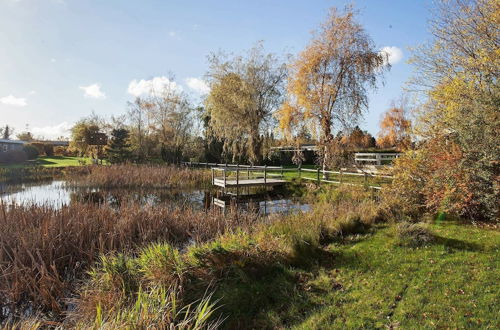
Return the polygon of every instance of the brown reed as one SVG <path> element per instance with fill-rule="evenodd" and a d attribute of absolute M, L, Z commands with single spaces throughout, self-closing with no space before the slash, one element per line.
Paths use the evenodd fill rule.
<path fill-rule="evenodd" d="M 116 188 L 123 187 L 146 188 L 182 187 L 193 186 L 199 187 L 207 186 L 210 182 L 210 175 L 209 171 L 203 170 L 194 170 L 175 166 L 157 165 L 144 165 L 125 164 L 121 165 L 101 166 L 92 166 L 68 169 L 66 173 L 72 182 L 82 185 L 87 185 L 95 187 Z"/>
<path fill-rule="evenodd" d="M 41 307 L 46 310 L 58 313 L 65 309 L 64 300 L 72 294 L 76 281 L 82 277 L 99 255 L 114 251 L 133 251 L 138 247 L 150 242 L 168 242 L 179 247 L 189 243 L 206 241 L 234 228 L 248 228 L 259 219 L 257 215 L 231 212 L 224 217 L 216 210 L 206 212 L 167 206 L 157 206 L 151 207 L 134 204 L 126 205 L 117 210 L 105 205 L 83 204 L 73 204 L 57 209 L 50 206 L 4 204 L 0 202 L 0 300 L 12 311 L 14 307 L 29 301 L 35 308 Z"/>

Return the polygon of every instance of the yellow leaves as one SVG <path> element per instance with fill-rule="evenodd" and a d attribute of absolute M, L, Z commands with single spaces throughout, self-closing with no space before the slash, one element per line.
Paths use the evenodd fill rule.
<path fill-rule="evenodd" d="M 322 137 L 326 139 L 332 139 L 332 129 L 335 124 L 355 123 L 361 115 L 367 104 L 367 86 L 374 87 L 377 76 L 382 73 L 381 66 L 384 57 L 373 49 L 373 42 L 361 25 L 354 20 L 354 10 L 348 6 L 344 12 L 339 12 L 336 8 L 332 9 L 328 18 L 321 26 L 320 31 L 314 35 L 313 39 L 290 66 L 290 71 L 287 90 L 288 94 L 288 104 L 284 106 L 280 114 L 281 129 L 290 132 L 294 124 L 301 124 L 301 120 L 307 118 L 316 123 L 322 130 Z"/>
<path fill-rule="evenodd" d="M 401 150 L 407 149 L 410 145 L 411 141 L 409 135 L 411 127 L 411 122 L 406 117 L 404 105 L 399 106 L 393 106 L 385 112 L 380 123 L 380 128 L 379 137 L 377 140 L 377 145 L 383 148 L 396 147 Z"/>

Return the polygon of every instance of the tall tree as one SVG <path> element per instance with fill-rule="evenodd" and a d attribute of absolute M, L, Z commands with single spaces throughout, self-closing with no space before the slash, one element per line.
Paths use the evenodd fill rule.
<path fill-rule="evenodd" d="M 77 122 L 71 129 L 71 140 L 70 144 L 73 148 L 77 149 L 81 156 L 87 155 L 98 151 L 91 147 L 96 143 L 95 139 L 101 132 L 101 128 L 98 121 L 97 121 L 92 117 L 84 118 Z"/>
<path fill-rule="evenodd" d="M 1 129 L 1 134 L 3 139 L 8 140 L 13 133 L 15 131 L 8 125 L 5 126 L 5 127 Z"/>
<path fill-rule="evenodd" d="M 112 129 L 111 138 L 108 144 L 106 152 L 108 161 L 113 164 L 127 162 L 125 161 L 130 161 L 130 153 L 129 134 L 128 130 L 122 128 Z"/>
<path fill-rule="evenodd" d="M 143 140 L 144 122 L 143 114 L 146 114 L 147 120 L 152 133 L 156 135 L 160 146 L 160 154 L 163 160 L 176 163 L 182 160 L 183 150 L 192 134 L 195 119 L 193 113 L 193 108 L 190 103 L 186 94 L 182 92 L 171 78 L 168 84 L 163 85 L 161 89 L 157 90 L 153 90 L 146 96 L 138 99 L 135 104 L 137 108 L 134 113 L 138 131 L 138 138 Z"/>
<path fill-rule="evenodd" d="M 411 144 L 410 129 L 411 131 L 411 122 L 408 115 L 406 100 L 402 99 L 397 103 L 394 101 L 389 109 L 383 113 L 380 123 L 380 130 L 377 141 L 377 145 L 382 148 L 390 148 L 394 147 L 398 150 L 405 150 L 409 148 Z"/>
<path fill-rule="evenodd" d="M 262 162 L 262 135 L 270 130 L 270 126 L 273 119 L 272 114 L 281 105 L 284 89 L 284 82 L 286 75 L 286 66 L 275 54 L 265 54 L 263 46 L 261 42 L 250 50 L 246 56 L 229 56 L 222 54 L 214 54 L 209 58 L 210 66 L 208 75 L 210 86 L 210 92 L 205 103 L 210 120 L 210 126 L 214 135 L 224 142 L 224 153 L 233 155 L 233 161 L 246 157 L 252 163 Z"/>
<path fill-rule="evenodd" d="M 367 96 L 368 88 L 375 88 L 377 79 L 388 66 L 383 64 L 387 62 L 387 55 L 376 51 L 372 40 L 361 25 L 355 21 L 355 13 L 351 7 L 347 7 L 344 13 L 333 7 L 328 17 L 307 47 L 301 52 L 296 60 L 290 66 L 291 73 L 288 83 L 288 99 L 279 113 L 281 127 L 290 135 L 294 128 L 301 125 L 305 122 L 312 122 L 321 132 L 320 141 L 324 147 L 323 166 L 328 162 L 329 154 L 326 147 L 333 139 L 332 128 L 340 129 L 346 127 L 352 127 L 362 115 L 367 106 L 368 100 Z"/>

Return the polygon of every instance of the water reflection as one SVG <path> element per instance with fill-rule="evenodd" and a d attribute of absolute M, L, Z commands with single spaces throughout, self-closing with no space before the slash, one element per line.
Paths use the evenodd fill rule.
<path fill-rule="evenodd" d="M 212 207 L 214 194 L 210 191 L 195 189 L 184 190 L 162 189 L 105 189 L 74 187 L 61 180 L 34 184 L 24 184 L 14 185 L 0 184 L 0 200 L 6 203 L 48 205 L 58 208 L 71 203 L 79 202 L 101 204 L 107 204 L 117 209 L 126 203 L 134 203 L 151 206 L 164 204 L 205 210 Z M 300 200 L 289 197 L 277 196 L 262 196 L 257 199 L 247 201 L 243 203 L 238 203 L 238 208 L 246 211 L 264 214 L 309 211 L 309 205 L 304 203 Z"/>

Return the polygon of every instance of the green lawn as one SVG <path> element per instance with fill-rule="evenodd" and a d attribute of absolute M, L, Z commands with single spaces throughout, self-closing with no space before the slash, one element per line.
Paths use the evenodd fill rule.
<path fill-rule="evenodd" d="M 45 167 L 58 167 L 79 166 L 83 165 L 79 162 L 84 160 L 86 165 L 91 164 L 91 158 L 77 157 L 55 156 L 43 156 L 45 157 L 40 157 L 33 161 L 28 162 L 23 164 L 14 164 L 8 165 L 0 164 L 0 168 L 22 168 L 38 166 Z"/>
<path fill-rule="evenodd" d="M 399 326 L 404 329 L 417 328 L 477 328 L 481 327 L 500 328 L 500 321 L 498 311 L 500 304 L 500 254 L 500 234 L 496 231 L 475 228 L 470 226 L 448 224 L 432 226 L 437 238 L 436 243 L 424 248 L 417 248 L 400 247 L 396 245 L 390 228 L 381 229 L 374 235 L 363 238 L 357 243 L 337 244 L 330 245 L 326 249 L 332 256 L 332 267 L 324 267 L 320 269 L 317 276 L 308 283 L 313 288 L 307 295 L 312 303 L 318 307 L 307 315 L 306 320 L 297 324 L 296 328 L 303 329 L 337 327 L 360 328 L 381 328 L 387 326 Z"/>
<path fill-rule="evenodd" d="M 77 157 L 54 156 L 50 157 L 46 156 L 44 157 L 40 157 L 36 160 L 36 164 L 45 167 L 62 167 L 75 166 L 88 165 L 92 162 L 91 158 Z M 80 163 L 84 161 L 86 163 Z"/>
<path fill-rule="evenodd" d="M 472 226 L 447 223 L 432 225 L 432 229 L 437 237 L 435 242 L 426 247 L 414 248 L 400 246 L 396 243 L 393 226 L 380 226 L 369 234 L 357 236 L 323 247 L 312 260 L 313 265 L 309 267 L 300 266 L 269 269 L 268 273 L 253 279 L 246 274 L 242 280 L 222 285 L 216 295 L 221 298 L 221 310 L 231 315 L 228 320 L 229 327 L 242 325 L 246 322 L 261 328 L 322 329 L 367 329 L 399 327 L 403 329 L 442 328 L 500 328 L 499 310 L 500 302 L 500 257 L 499 253 L 500 235 L 498 231 L 477 228 Z"/>

